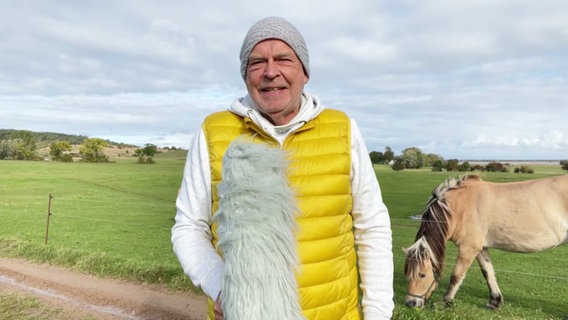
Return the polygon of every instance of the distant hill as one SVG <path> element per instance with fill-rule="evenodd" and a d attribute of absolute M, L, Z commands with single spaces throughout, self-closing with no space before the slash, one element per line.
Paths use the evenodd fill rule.
<path fill-rule="evenodd" d="M 32 135 L 36 138 L 38 147 L 40 148 L 49 146 L 52 143 L 58 141 L 66 141 L 73 145 L 79 145 L 84 142 L 85 139 L 91 138 L 84 135 L 75 135 L 59 133 L 51 132 L 36 132 L 25 130 L 32 133 Z M 12 132 L 23 130 L 5 129 L 0 129 L 0 140 L 8 140 Z M 106 140 L 110 145 L 118 147 L 137 147 L 133 145 L 110 141 L 111 140 Z"/>
<path fill-rule="evenodd" d="M 3 152 L 2 145 L 5 141 L 3 140 L 9 140 L 12 133 L 19 131 L 24 131 L 29 132 L 36 138 L 36 156 L 42 159 L 48 159 L 49 157 L 50 146 L 53 142 L 62 141 L 66 141 L 70 143 L 72 147 L 71 152 L 74 156 L 78 157 L 80 152 L 80 146 L 86 139 L 98 137 L 90 137 L 83 135 L 75 135 L 51 132 L 35 132 L 28 130 L 0 129 L 0 160 L 5 159 L 7 155 L 11 157 L 10 152 Z M 140 147 L 135 145 L 112 141 L 103 139 L 108 142 L 108 146 L 103 149 L 104 154 L 110 158 L 127 157 L 131 157 L 135 156 L 136 150 Z M 158 153 L 167 153 L 173 151 L 179 151 L 183 154 L 185 150 L 174 147 L 165 147 L 163 148 L 158 148 Z"/>

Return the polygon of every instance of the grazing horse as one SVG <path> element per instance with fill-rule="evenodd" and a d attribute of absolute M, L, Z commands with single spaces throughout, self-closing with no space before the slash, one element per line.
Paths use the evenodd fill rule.
<path fill-rule="evenodd" d="M 484 181 L 477 175 L 466 175 L 458 178 L 450 178 L 435 188 L 422 215 L 422 220 L 413 245 L 406 249 L 405 273 L 409 283 L 405 303 L 408 307 L 421 308 L 436 288 L 443 272 L 447 240 L 454 242 L 458 249 L 458 255 L 444 299 L 447 304 L 452 303 L 469 267 L 476 257 L 489 288 L 489 301 L 486 307 L 493 310 L 503 305 L 503 298 L 497 283 L 488 248 L 495 248 L 506 251 L 524 253 L 543 251 L 568 242 L 568 175 L 531 180 L 521 182 L 493 183 Z"/>

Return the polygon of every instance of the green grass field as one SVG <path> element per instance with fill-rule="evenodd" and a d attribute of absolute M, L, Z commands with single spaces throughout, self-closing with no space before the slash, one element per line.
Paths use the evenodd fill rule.
<path fill-rule="evenodd" d="M 122 277 L 154 283 L 165 283 L 173 287 L 192 288 L 183 274 L 171 249 L 170 232 L 175 212 L 175 201 L 184 163 L 183 153 L 176 156 L 165 155 L 154 165 L 137 164 L 135 158 L 103 164 L 11 161 L 0 161 L 0 253 L 4 255 L 22 256 L 35 261 L 47 261 L 102 276 Z M 52 195 L 48 245 L 45 241 L 49 194 Z"/>
<path fill-rule="evenodd" d="M 113 277 L 166 285 L 172 289 L 195 290 L 182 271 L 171 249 L 170 234 L 175 212 L 175 200 L 182 175 L 185 153 L 177 151 L 158 155 L 154 165 L 136 164 L 136 158 L 120 159 L 113 163 L 100 164 L 11 161 L 0 161 L 0 255 L 24 257 L 32 261 L 53 263 L 102 277 Z M 396 172 L 385 166 L 377 166 L 376 171 L 392 221 L 395 264 L 395 319 L 561 319 L 568 315 L 568 272 L 565 265 L 568 260 L 568 245 L 532 255 L 491 251 L 501 289 L 505 299 L 505 307 L 495 312 L 484 311 L 488 293 L 485 282 L 476 264 L 472 266 L 456 298 L 456 305 L 450 309 L 442 308 L 440 301 L 449 277 L 455 256 L 455 248 L 450 244 L 445 275 L 430 304 L 421 311 L 406 308 L 403 304 L 406 287 L 406 280 L 403 273 L 404 255 L 401 249 L 412 244 L 419 222 L 407 218 L 421 212 L 433 188 L 448 177 L 459 173 L 438 173 L 427 170 L 407 170 Z M 491 181 L 509 181 L 564 174 L 559 165 L 535 166 L 535 174 L 483 173 L 482 178 Z M 45 241 L 49 194 L 52 195 L 48 245 Z"/>

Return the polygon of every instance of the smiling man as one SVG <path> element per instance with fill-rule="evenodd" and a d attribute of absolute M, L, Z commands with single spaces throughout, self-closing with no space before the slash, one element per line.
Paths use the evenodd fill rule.
<path fill-rule="evenodd" d="M 301 61 L 296 55 L 291 47 L 281 40 L 273 39 L 268 39 L 257 44 L 252 51 L 248 59 L 248 66 L 246 70 L 245 80 L 247 89 L 259 112 L 266 118 L 275 125 L 284 125 L 288 123 L 297 115 L 301 105 L 301 95 L 303 91 L 304 85 L 308 81 L 308 77 L 304 71 Z"/>
<path fill-rule="evenodd" d="M 298 302 L 306 319 L 390 319 L 393 308 L 393 282 L 392 237 L 388 211 L 382 200 L 380 188 L 361 134 L 355 121 L 341 111 L 325 108 L 316 97 L 303 90 L 310 77 L 308 50 L 303 37 L 293 25 L 280 17 L 268 17 L 254 24 L 245 37 L 240 51 L 241 72 L 249 95 L 235 100 L 228 110 L 215 113 L 207 117 L 190 145 L 182 182 L 176 204 L 176 221 L 172 231 L 173 248 L 186 274 L 209 298 L 209 319 L 223 319 L 221 291 L 226 267 L 219 246 L 218 221 L 214 218 L 221 201 L 217 188 L 222 182 L 222 160 L 232 141 L 244 135 L 255 143 L 262 143 L 284 150 L 289 159 L 288 181 L 296 197 L 298 212 L 295 218 L 298 226 L 295 235 L 299 264 L 295 270 Z M 268 315 L 262 319 L 282 319 L 277 315 Z M 248 210 L 240 207 L 234 210 Z"/>

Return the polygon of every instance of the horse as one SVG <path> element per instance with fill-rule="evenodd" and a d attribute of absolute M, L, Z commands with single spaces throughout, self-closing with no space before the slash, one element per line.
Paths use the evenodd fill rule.
<path fill-rule="evenodd" d="M 489 300 L 485 308 L 491 310 L 501 308 L 504 300 L 498 285 L 488 249 L 493 248 L 505 251 L 523 253 L 538 252 L 568 243 L 568 175 L 557 176 L 518 182 L 509 182 L 495 183 L 484 181 L 477 175 L 465 175 L 458 177 L 451 177 L 434 188 L 422 216 L 421 222 L 413 245 L 404 250 L 406 254 L 404 272 L 409 283 L 404 305 L 417 309 L 421 308 L 437 287 L 443 272 L 447 241 L 452 241 L 458 248 L 456 263 L 443 299 L 447 305 L 451 306 L 468 269 L 476 257 L 489 289 Z"/>

